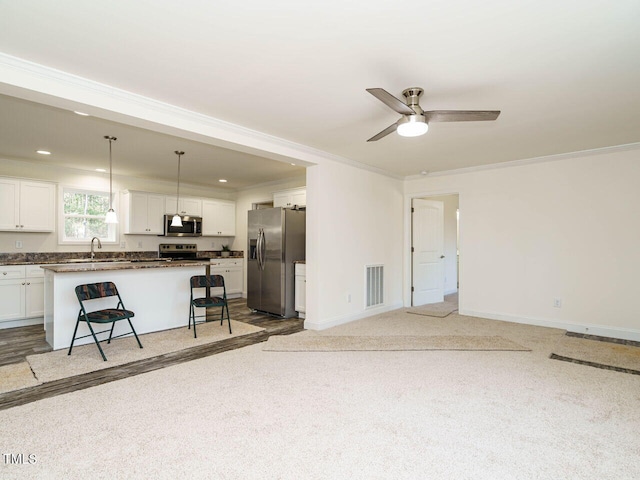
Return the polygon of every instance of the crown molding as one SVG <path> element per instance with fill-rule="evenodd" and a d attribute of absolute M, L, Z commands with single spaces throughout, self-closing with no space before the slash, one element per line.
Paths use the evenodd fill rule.
<path fill-rule="evenodd" d="M 428 177 L 445 176 L 471 173 L 480 171 L 514 167 L 542 163 L 565 160 L 569 159 L 608 154 L 636 150 L 640 150 L 640 142 L 611 146 L 550 155 L 483 165 L 434 172 L 430 172 L 425 175 L 420 174 L 404 177 L 404 180 L 408 181 L 427 178 Z"/>
<path fill-rule="evenodd" d="M 62 108 L 90 107 L 88 113 L 105 119 L 179 136 L 275 160 L 290 162 L 293 158 L 299 165 L 308 167 L 328 161 L 345 164 L 357 168 L 400 180 L 404 178 L 386 170 L 267 134 L 196 112 L 32 62 L 0 52 L 0 93 Z"/>

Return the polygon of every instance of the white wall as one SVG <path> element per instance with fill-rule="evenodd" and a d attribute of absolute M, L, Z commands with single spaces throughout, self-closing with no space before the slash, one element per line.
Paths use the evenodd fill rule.
<path fill-rule="evenodd" d="M 0 176 L 23 178 L 53 182 L 63 186 L 72 186 L 99 190 L 109 192 L 109 180 L 108 173 L 90 173 L 77 170 L 60 168 L 27 162 L 0 159 Z M 69 252 L 84 251 L 88 248 L 81 245 L 59 245 L 57 233 L 0 232 L 0 253 L 51 252 Z M 159 243 L 172 243 L 172 240 L 154 235 L 124 235 L 120 227 L 118 234 L 119 241 L 116 245 L 103 243 L 103 251 L 157 251 Z M 177 187 L 175 183 L 128 177 L 113 176 L 113 193 L 127 189 L 175 195 Z M 190 185 L 181 183 L 181 195 L 187 196 L 217 198 L 231 200 L 235 200 L 235 193 Z M 222 244 L 233 240 L 225 237 L 189 238 L 189 243 L 198 243 L 198 250 L 220 250 Z M 119 209 L 119 195 L 116 195 L 115 208 L 121 222 L 123 217 Z M 23 248 L 17 250 L 15 241 L 22 241 Z M 126 247 L 121 249 L 120 242 L 126 242 Z"/>
<path fill-rule="evenodd" d="M 327 161 L 307 169 L 307 255 L 306 328 L 321 329 L 387 310 L 402 307 L 402 249 L 403 205 L 402 182 L 343 164 Z M 369 264 L 383 264 L 385 271 L 384 306 L 368 310 L 365 307 L 365 267 Z"/>
<path fill-rule="evenodd" d="M 640 262 L 640 224 L 637 211 L 640 204 L 640 150 L 620 150 L 530 164 L 424 178 L 405 182 L 406 198 L 459 191 L 460 209 L 460 312 L 464 314 L 565 328 L 575 331 L 640 340 L 640 310 L 637 303 Z M 555 308 L 553 304 L 555 298 L 562 300 L 562 308 Z"/>

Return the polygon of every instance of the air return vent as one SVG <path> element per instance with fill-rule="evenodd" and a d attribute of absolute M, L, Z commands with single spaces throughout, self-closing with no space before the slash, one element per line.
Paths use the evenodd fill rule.
<path fill-rule="evenodd" d="M 381 305 L 384 303 L 383 293 L 384 285 L 383 279 L 384 273 L 384 269 L 383 265 L 366 265 L 366 307 L 371 307 Z"/>

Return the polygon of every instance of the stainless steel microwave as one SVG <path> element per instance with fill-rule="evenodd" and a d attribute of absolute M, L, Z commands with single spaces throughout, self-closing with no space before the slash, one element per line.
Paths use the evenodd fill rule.
<path fill-rule="evenodd" d="M 176 227 L 171 225 L 174 215 L 164 215 L 164 236 L 189 237 L 193 237 L 202 236 L 202 217 L 183 215 L 181 217 L 182 223 L 182 227 Z"/>

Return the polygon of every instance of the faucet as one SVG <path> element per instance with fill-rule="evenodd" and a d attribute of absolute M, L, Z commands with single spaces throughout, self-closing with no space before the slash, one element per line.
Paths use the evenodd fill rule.
<path fill-rule="evenodd" d="M 91 240 L 91 260 L 93 261 L 95 256 L 94 247 L 94 241 L 96 241 L 97 239 L 98 247 L 100 250 L 102 247 L 100 239 L 97 237 L 93 237 Z"/>

